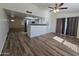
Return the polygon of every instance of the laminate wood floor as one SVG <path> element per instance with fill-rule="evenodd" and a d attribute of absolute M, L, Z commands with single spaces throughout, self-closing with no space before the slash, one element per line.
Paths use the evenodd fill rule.
<path fill-rule="evenodd" d="M 79 47 L 78 49 L 79 44 L 79 40 L 77 39 L 74 40 L 74 39 L 66 37 L 67 36 L 58 36 L 52 33 L 47 34 L 32 38 L 30 38 L 25 34 L 24 34 L 21 32 L 11 32 L 9 33 L 3 48 L 1 56 L 78 56 L 79 54 Z"/>

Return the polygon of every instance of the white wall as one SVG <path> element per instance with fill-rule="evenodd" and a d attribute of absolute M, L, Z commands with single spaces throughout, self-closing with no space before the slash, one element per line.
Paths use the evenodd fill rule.
<path fill-rule="evenodd" d="M 79 16 L 79 12 L 78 12 L 66 13 L 65 12 L 57 14 L 57 18 L 68 17 L 72 17 Z"/>
<path fill-rule="evenodd" d="M 2 50 L 7 36 L 8 30 L 8 22 L 4 12 L 0 6 L 0 54 Z"/>
<path fill-rule="evenodd" d="M 66 12 L 62 13 L 61 13 L 57 15 L 57 18 L 61 18 L 66 17 L 64 18 L 71 17 L 79 16 L 79 12 L 69 13 L 64 13 Z M 78 21 L 78 29 L 77 34 L 77 38 L 79 38 L 79 19 Z"/>
<path fill-rule="evenodd" d="M 47 11 L 45 13 L 45 18 L 48 24 L 48 32 L 55 32 L 56 26 L 56 15 L 54 13 Z"/>

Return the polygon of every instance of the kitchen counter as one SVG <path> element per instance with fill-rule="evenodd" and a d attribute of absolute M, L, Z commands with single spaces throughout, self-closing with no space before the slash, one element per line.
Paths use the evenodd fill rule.
<path fill-rule="evenodd" d="M 45 25 L 46 26 L 48 24 L 28 24 L 31 25 L 38 25 L 42 26 Z"/>
<path fill-rule="evenodd" d="M 30 38 L 42 35 L 47 33 L 47 28 L 48 28 L 47 24 L 29 24 L 27 27 L 27 33 Z"/>

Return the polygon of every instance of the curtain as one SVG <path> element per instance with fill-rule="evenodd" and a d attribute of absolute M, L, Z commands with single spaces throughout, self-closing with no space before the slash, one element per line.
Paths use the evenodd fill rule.
<path fill-rule="evenodd" d="M 65 24 L 65 18 L 57 18 L 56 29 L 56 33 L 63 34 L 64 34 L 64 30 Z"/>
<path fill-rule="evenodd" d="M 67 18 L 67 26 L 66 31 L 66 35 L 75 36 L 77 36 L 77 32 L 78 24 L 78 17 L 71 17 Z"/>
<path fill-rule="evenodd" d="M 25 28 L 24 26 L 25 29 L 25 32 L 27 32 L 27 24 L 25 19 L 24 24 Z"/>

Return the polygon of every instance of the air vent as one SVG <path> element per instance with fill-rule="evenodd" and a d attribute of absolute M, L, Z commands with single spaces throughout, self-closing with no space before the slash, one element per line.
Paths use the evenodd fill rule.
<path fill-rule="evenodd" d="M 32 12 L 30 11 L 26 11 L 26 13 L 32 14 Z"/>

